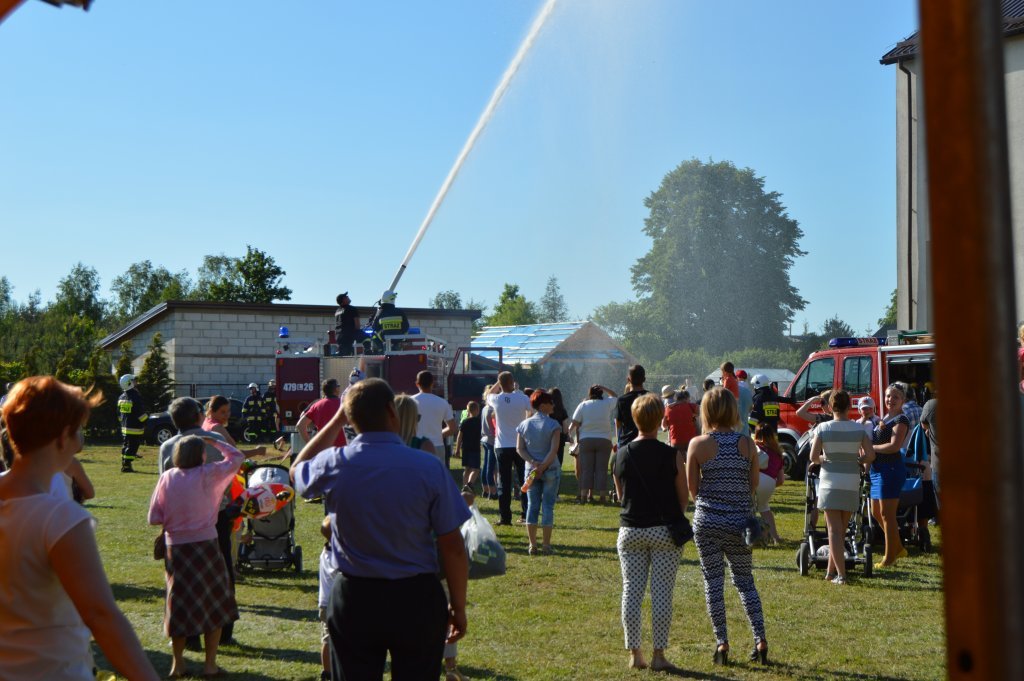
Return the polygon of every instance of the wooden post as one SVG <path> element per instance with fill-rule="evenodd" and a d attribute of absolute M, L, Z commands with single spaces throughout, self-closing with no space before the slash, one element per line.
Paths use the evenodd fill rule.
<path fill-rule="evenodd" d="M 1024 544 L 1021 529 L 1024 518 L 1024 459 L 1022 455 L 1021 404 L 1015 348 L 1015 310 L 1003 56 L 1000 3 L 996 0 L 920 0 L 922 69 L 927 148 L 937 378 L 939 391 L 939 418 L 948 675 L 950 679 L 1024 679 L 1024 658 L 1020 647 L 1024 637 Z"/>

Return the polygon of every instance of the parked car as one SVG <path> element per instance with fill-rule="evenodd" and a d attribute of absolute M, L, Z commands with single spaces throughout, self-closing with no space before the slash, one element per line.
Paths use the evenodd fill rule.
<path fill-rule="evenodd" d="M 169 413 L 165 411 L 157 413 L 151 413 L 145 424 L 145 439 L 149 444 L 160 445 L 168 439 L 176 434 L 177 430 L 171 420 Z M 229 398 L 231 409 L 227 430 L 236 441 L 242 442 L 244 429 L 241 415 L 242 407 L 242 402 L 234 398 Z M 206 404 L 210 398 L 197 398 L 205 410 Z"/>

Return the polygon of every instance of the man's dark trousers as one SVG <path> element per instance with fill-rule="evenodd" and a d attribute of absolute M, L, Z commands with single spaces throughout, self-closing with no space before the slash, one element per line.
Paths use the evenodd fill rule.
<path fill-rule="evenodd" d="M 436 681 L 440 673 L 448 624 L 448 608 L 447 599 L 436 576 L 429 574 L 394 580 L 353 577 L 338 574 L 331 591 L 328 613 L 332 681 L 382 681 L 387 653 L 391 653 L 391 680 L 396 681 Z"/>
<path fill-rule="evenodd" d="M 524 480 L 525 463 L 514 448 L 497 448 L 497 454 L 499 470 L 498 482 L 500 519 L 502 523 L 511 523 L 511 496 L 515 482 L 512 477 L 513 465 L 520 481 Z M 527 495 L 523 493 L 520 498 L 522 510 L 521 517 L 525 518 L 527 507 Z"/>
<path fill-rule="evenodd" d="M 133 435 L 123 434 L 122 459 L 122 464 L 130 465 L 134 460 L 138 458 L 138 451 L 145 437 L 141 435 Z"/>

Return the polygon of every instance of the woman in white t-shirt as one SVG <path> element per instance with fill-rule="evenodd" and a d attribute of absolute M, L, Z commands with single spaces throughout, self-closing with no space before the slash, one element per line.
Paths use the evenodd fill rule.
<path fill-rule="evenodd" d="M 52 377 L 31 377 L 16 384 L 3 405 L 3 417 L 14 456 L 11 472 L 0 479 L 0 576 L 0 679 L 92 681 L 95 677 L 90 647 L 90 633 L 119 674 L 130 679 L 147 681 L 159 679 L 129 623 L 117 607 L 99 557 L 90 515 L 73 501 L 54 497 L 49 492 L 55 474 L 66 469 L 72 458 L 83 448 L 82 429 L 98 399 L 84 397 L 81 389 L 61 383 Z"/>
<path fill-rule="evenodd" d="M 576 452 L 579 468 L 580 503 L 593 502 L 593 493 L 596 488 L 599 495 L 598 503 L 605 503 L 608 486 L 607 478 L 612 445 L 612 435 L 611 416 L 616 403 L 616 392 L 602 385 L 592 385 L 588 393 L 588 399 L 578 405 L 573 415 L 569 428 L 570 439 L 576 434 Z"/>

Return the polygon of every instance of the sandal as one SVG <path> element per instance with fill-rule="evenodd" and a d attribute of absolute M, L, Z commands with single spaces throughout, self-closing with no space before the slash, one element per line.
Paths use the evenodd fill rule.
<path fill-rule="evenodd" d="M 445 681 L 469 681 L 467 677 L 462 674 L 458 669 L 445 669 Z"/>

